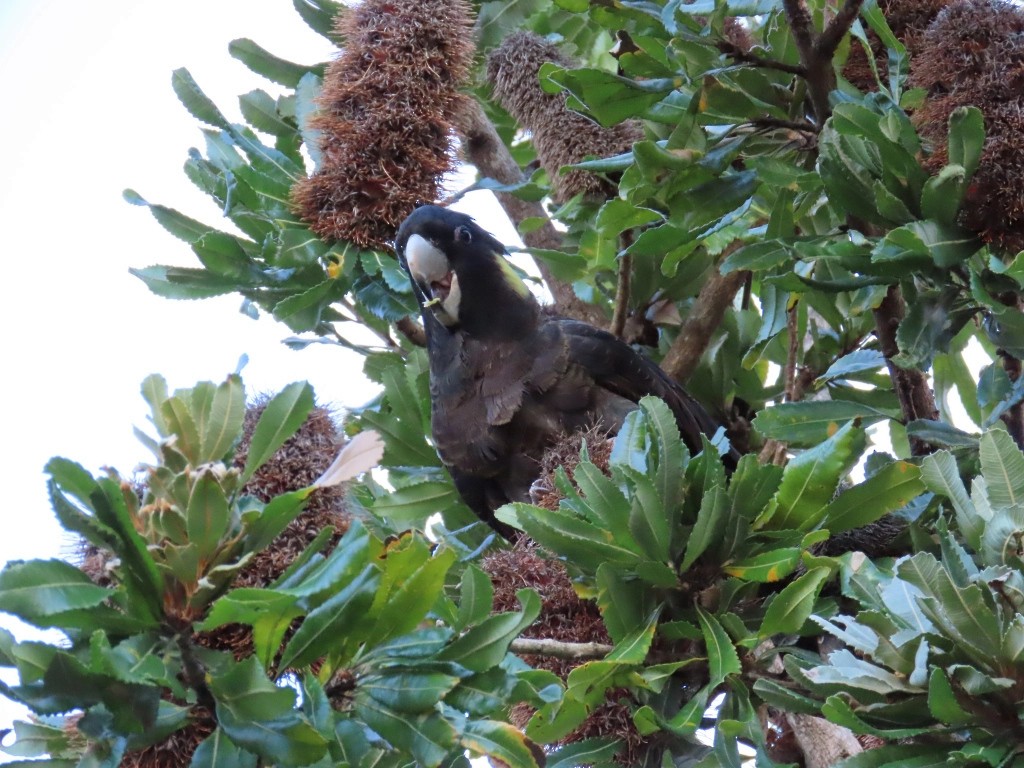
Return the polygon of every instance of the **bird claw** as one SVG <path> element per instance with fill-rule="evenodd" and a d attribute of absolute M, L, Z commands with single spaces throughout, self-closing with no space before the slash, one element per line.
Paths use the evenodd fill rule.
<path fill-rule="evenodd" d="M 529 494 L 530 502 L 534 505 L 539 505 L 544 498 L 552 493 L 554 489 L 544 478 L 539 478 L 530 485 Z"/>

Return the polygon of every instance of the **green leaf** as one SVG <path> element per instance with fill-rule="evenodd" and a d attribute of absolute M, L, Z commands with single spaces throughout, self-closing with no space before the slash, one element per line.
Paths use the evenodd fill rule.
<path fill-rule="evenodd" d="M 525 768 L 539 768 L 546 763 L 544 750 L 527 738 L 520 730 L 509 724 L 490 720 L 471 720 L 466 724 L 461 737 L 461 745 L 475 755 L 487 755 L 502 761 L 507 765 Z"/>
<path fill-rule="evenodd" d="M 812 569 L 803 574 L 784 588 L 768 606 L 759 633 L 760 638 L 778 634 L 791 634 L 799 632 L 814 610 L 817 597 L 830 574 L 829 568 L 822 567 Z"/>
<path fill-rule="evenodd" d="M 521 527 L 534 539 L 558 553 L 580 563 L 598 563 L 605 562 L 631 564 L 641 560 L 640 555 L 616 542 L 609 541 L 611 533 L 561 510 L 550 511 L 517 502 L 501 508 L 495 513 L 498 519 Z"/>
<path fill-rule="evenodd" d="M 210 631 L 230 623 L 245 624 L 253 627 L 253 638 L 256 654 L 264 668 L 269 670 L 280 648 L 280 644 L 293 619 L 302 614 L 297 597 L 279 590 L 256 588 L 240 588 L 231 591 L 214 602 L 205 619 L 196 626 L 196 631 Z"/>
<path fill-rule="evenodd" d="M 258 758 L 255 754 L 241 750 L 231 741 L 221 728 L 218 728 L 199 745 L 194 754 L 189 768 L 256 768 Z"/>
<path fill-rule="evenodd" d="M 375 565 L 367 565 L 361 573 L 336 594 L 307 615 L 288 643 L 281 656 L 279 668 L 301 667 L 314 661 L 332 650 L 338 650 L 348 638 L 359 639 L 366 634 L 366 614 L 372 604 L 381 581 L 381 576 Z"/>
<path fill-rule="evenodd" d="M 333 43 L 339 43 L 338 35 L 334 32 L 335 24 L 335 18 L 342 12 L 343 4 L 334 0 L 293 0 L 293 6 L 306 24 L 317 33 L 325 37 Z"/>
<path fill-rule="evenodd" d="M 287 137 L 294 136 L 297 131 L 296 126 L 283 119 L 279 112 L 277 103 L 269 94 L 262 90 L 256 89 L 239 97 L 240 110 L 245 120 L 255 129 L 279 137 Z"/>
<path fill-rule="evenodd" d="M 872 261 L 876 263 L 900 262 L 912 268 L 926 265 L 927 258 L 939 268 L 948 268 L 960 265 L 982 246 L 977 237 L 954 224 L 945 224 L 932 220 L 910 222 L 889 232 L 875 248 L 872 254 Z"/>
<path fill-rule="evenodd" d="M 639 627 L 616 644 L 612 652 L 606 657 L 606 661 L 624 664 L 642 664 L 646 658 L 652 644 L 658 624 L 660 608 L 653 613 L 645 626 Z"/>
<path fill-rule="evenodd" d="M 829 366 L 825 373 L 818 377 L 815 382 L 826 382 L 836 379 L 842 379 L 862 373 L 873 372 L 886 367 L 886 362 L 883 354 L 879 350 L 863 349 L 858 349 L 841 357 Z"/>
<path fill-rule="evenodd" d="M 290 88 L 296 88 L 302 77 L 310 71 L 312 67 L 296 64 L 273 55 L 248 38 L 238 38 L 229 43 L 228 50 L 229 54 L 240 61 L 252 71 L 272 81 Z"/>
<path fill-rule="evenodd" d="M 122 194 L 123 198 L 130 204 L 148 207 L 158 223 L 172 235 L 190 244 L 194 243 L 201 237 L 216 230 L 175 210 L 162 205 L 150 203 L 135 191 L 131 189 L 125 189 Z"/>
<path fill-rule="evenodd" d="M 245 543 L 245 552 L 258 552 L 264 549 L 298 516 L 314 489 L 309 487 L 277 496 L 263 508 L 261 512 L 245 523 L 246 536 Z"/>
<path fill-rule="evenodd" d="M 200 436 L 202 462 L 224 460 L 238 438 L 244 421 L 245 411 L 245 396 L 241 379 L 237 374 L 233 374 L 217 387 L 209 410 L 205 416 L 197 425 Z"/>
<path fill-rule="evenodd" d="M 955 223 L 967 186 L 967 177 L 965 169 L 958 165 L 947 165 L 927 181 L 922 192 L 921 209 L 925 218 L 934 220 L 943 225 L 951 225 Z"/>
<path fill-rule="evenodd" d="M 528 589 L 522 589 L 517 592 L 517 597 L 522 607 L 521 612 L 511 612 L 491 616 L 469 630 L 451 644 L 440 654 L 438 658 L 454 661 L 475 672 L 481 672 L 498 665 L 504 658 L 512 641 L 539 616 L 541 605 L 536 593 Z"/>
<path fill-rule="evenodd" d="M 230 129 L 230 123 L 211 100 L 201 90 L 187 69 L 181 68 L 174 70 L 172 76 L 172 88 L 179 99 L 193 117 L 209 125 L 226 130 Z"/>
<path fill-rule="evenodd" d="M 390 520 L 397 526 L 410 525 L 424 525 L 426 520 L 432 515 L 441 512 L 460 501 L 452 482 L 429 480 L 420 482 L 416 482 L 380 497 L 374 501 L 373 512 L 380 517 Z"/>
<path fill-rule="evenodd" d="M 697 613 L 708 657 L 709 673 L 708 687 L 712 689 L 717 688 L 729 675 L 738 674 L 742 671 L 742 665 L 732 641 L 715 616 L 698 607 Z"/>
<path fill-rule="evenodd" d="M 606 738 L 593 738 L 564 745 L 548 755 L 547 762 L 547 768 L 575 768 L 582 765 L 590 766 L 594 768 L 613 768 L 616 764 L 613 759 L 622 746 L 620 742 Z"/>
<path fill-rule="evenodd" d="M 567 102 L 568 108 L 588 111 L 601 125 L 608 127 L 640 114 L 661 100 L 677 86 L 673 79 L 634 80 L 597 69 L 584 68 L 565 69 L 549 61 L 541 66 L 539 76 L 543 88 L 545 82 L 566 89 L 572 96 Z"/>
<path fill-rule="evenodd" d="M 383 705 L 397 712 L 407 714 L 418 714 L 432 711 L 445 695 L 459 683 L 460 677 L 438 672 L 419 672 L 397 668 L 393 671 L 368 675 L 359 681 L 359 692 L 368 694 Z"/>
<path fill-rule="evenodd" d="M 202 470 L 193 487 L 186 512 L 187 530 L 189 541 L 197 546 L 200 559 L 208 560 L 218 549 L 222 538 L 227 532 L 230 519 L 230 513 L 227 498 L 214 471 L 207 468 Z"/>
<path fill-rule="evenodd" d="M 173 299 L 197 299 L 208 298 L 234 292 L 241 287 L 236 279 L 215 274 L 205 269 L 193 269 L 159 265 L 140 269 L 128 269 L 131 274 L 141 279 L 152 292 L 161 297 Z"/>
<path fill-rule="evenodd" d="M 764 583 L 774 583 L 787 576 L 794 571 L 800 560 L 802 550 L 797 547 L 790 547 L 772 550 L 728 564 L 723 567 L 723 572 L 729 575 L 749 581 Z"/>
<path fill-rule="evenodd" d="M 1000 430 L 990 430 L 981 436 L 979 451 L 982 473 L 987 483 L 989 500 L 994 507 L 1001 507 L 1024 504 L 1024 455 L 1007 432 Z"/>
<path fill-rule="evenodd" d="M 423 620 L 442 594 L 447 573 L 457 557 L 456 550 L 449 548 L 444 548 L 437 551 L 408 574 L 402 573 L 397 575 L 398 587 L 386 593 L 386 602 L 380 601 L 384 591 L 378 596 L 374 606 L 374 616 L 376 621 L 365 642 L 371 645 L 411 631 Z M 385 585 L 393 586 L 392 565 L 399 561 L 389 556 L 384 562 L 384 572 Z"/>
<path fill-rule="evenodd" d="M 975 718 L 963 709 L 958 701 L 947 676 L 941 668 L 933 668 L 929 677 L 928 694 L 928 708 L 931 715 L 941 722 L 950 725 L 961 727 L 973 723 Z"/>
<path fill-rule="evenodd" d="M 948 155 L 950 164 L 962 166 L 965 170 L 968 179 L 973 176 L 979 164 L 985 141 L 984 116 L 976 106 L 957 107 L 951 112 L 948 123 Z"/>
<path fill-rule="evenodd" d="M 839 400 L 784 403 L 761 410 L 752 424 L 763 436 L 797 445 L 814 446 L 833 436 L 843 423 L 857 418 L 866 425 L 891 416 L 887 413 L 863 404 Z"/>
<path fill-rule="evenodd" d="M 821 526 L 828 529 L 833 534 L 869 524 L 903 507 L 925 490 L 920 468 L 905 461 L 895 461 L 863 482 L 844 491 L 828 505 Z"/>
<path fill-rule="evenodd" d="M 843 426 L 824 442 L 801 453 L 789 462 L 784 470 L 781 482 L 775 497 L 778 503 L 777 509 L 768 522 L 769 528 L 777 530 L 793 529 L 810 530 L 820 525 L 841 478 L 845 476 L 858 461 L 866 445 L 866 432 L 853 421 Z"/>
<path fill-rule="evenodd" d="M 290 688 L 277 686 L 265 676 L 256 658 L 250 657 L 241 662 L 230 664 L 225 672 L 208 676 L 208 684 L 216 703 L 217 720 L 221 728 L 233 743 L 273 764 L 304 765 L 320 759 L 326 752 L 327 745 L 324 739 L 305 719 L 295 707 L 295 692 Z"/>
<path fill-rule="evenodd" d="M 242 483 L 247 482 L 259 467 L 269 459 L 299 428 L 305 421 L 314 406 L 314 396 L 312 387 L 307 382 L 295 382 L 288 385 L 267 404 L 254 430 L 242 476 Z"/>
<path fill-rule="evenodd" d="M 469 564 L 463 574 L 461 584 L 457 628 L 463 629 L 483 621 L 490 615 L 493 603 L 494 589 L 489 575 L 473 564 Z"/>
<path fill-rule="evenodd" d="M 705 488 L 702 497 L 697 519 L 687 540 L 683 558 L 679 566 L 680 573 L 685 573 L 696 561 L 698 557 L 724 533 L 723 518 L 729 509 L 727 493 L 721 485 L 716 484 L 710 488 Z"/>
<path fill-rule="evenodd" d="M 371 728 L 394 747 L 412 755 L 418 763 L 428 768 L 439 765 L 455 745 L 458 735 L 451 723 L 436 714 L 426 714 L 414 717 L 398 713 L 380 704 L 369 696 L 361 695 L 356 698 L 355 712 Z"/>

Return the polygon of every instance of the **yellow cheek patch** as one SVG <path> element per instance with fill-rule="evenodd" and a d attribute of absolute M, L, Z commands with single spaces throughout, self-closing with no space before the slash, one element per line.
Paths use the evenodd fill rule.
<path fill-rule="evenodd" d="M 529 295 L 529 289 L 516 272 L 512 265 L 503 257 L 499 256 L 500 265 L 504 276 L 507 282 L 519 296 L 525 297 Z"/>

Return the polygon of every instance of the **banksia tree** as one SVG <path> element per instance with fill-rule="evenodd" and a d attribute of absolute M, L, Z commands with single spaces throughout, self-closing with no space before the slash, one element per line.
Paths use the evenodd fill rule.
<path fill-rule="evenodd" d="M 464 98 L 458 90 L 466 85 L 473 54 L 471 8 L 464 0 L 369 0 L 338 16 L 336 33 L 345 46 L 340 56 L 328 66 L 319 100 L 319 112 L 310 123 L 319 133 L 320 165 L 312 176 L 295 186 L 293 196 L 300 213 L 315 232 L 325 239 L 349 241 L 361 247 L 386 249 L 398 225 L 417 204 L 437 200 L 443 175 L 454 168 L 452 153 L 454 124 Z"/>
<path fill-rule="evenodd" d="M 581 161 L 588 157 L 607 157 L 627 151 L 643 135 L 638 123 L 627 122 L 605 127 L 566 106 L 564 94 L 549 93 L 543 90 L 538 78 L 541 67 L 548 62 L 572 68 L 573 63 L 552 44 L 529 32 L 517 32 L 508 36 L 488 57 L 487 78 L 493 89 L 496 100 L 526 129 L 530 131 L 538 158 L 549 177 L 555 200 L 564 202 L 577 195 L 603 200 L 613 194 L 614 186 L 600 176 L 576 169 L 560 174 L 560 168 Z"/>
<path fill-rule="evenodd" d="M 231 53 L 286 93 L 249 92 L 240 99 L 245 126 L 225 117 L 184 69 L 173 74 L 175 93 L 205 128 L 206 150 L 190 152 L 184 169 L 233 226 L 219 229 L 128 192 L 198 256 L 199 267 L 156 266 L 136 272 L 159 295 L 182 299 L 237 292 L 248 315 L 269 314 L 289 327 L 295 348 L 316 340 L 357 349 L 381 395 L 351 416 L 353 427 L 374 427 L 384 436 L 386 484 L 367 477 L 349 487 L 353 520 L 328 555 L 329 532 L 309 544 L 269 586 L 239 581 L 313 491 L 276 485 L 265 502 L 240 493 L 276 435 L 297 429 L 314 400 L 300 385 L 267 407 L 240 469 L 232 463 L 243 403 L 236 380 L 172 394 L 151 380 L 158 461 L 142 502 L 134 486 L 58 459 L 50 464 L 54 506 L 64 525 L 114 553 L 98 583 L 63 561 L 13 562 L 0 572 L 0 609 L 66 634 L 64 645 L 23 644 L 0 632 L 0 664 L 17 668 L 21 681 L 0 690 L 44 716 L 79 710 L 75 745 L 49 723 L 20 724 L 12 751 L 114 768 L 123 758 L 201 723 L 212 730 L 196 751 L 193 766 L 312 765 L 466 767 L 466 751 L 518 768 L 613 764 L 741 766 L 752 749 L 759 765 L 790 763 L 898 768 L 909 764 L 1015 765 L 1024 731 L 1024 561 L 1021 556 L 1024 441 L 1022 270 L 1018 248 L 1020 26 L 1012 6 L 959 2 L 919 36 L 940 2 L 900 3 L 867 3 L 479 1 L 472 63 L 465 5 L 371 0 L 346 11 L 347 48 L 331 66 L 284 62 L 248 40 L 234 41 Z M 495 513 L 534 541 L 506 551 L 462 504 L 429 439 L 430 387 L 427 355 L 394 333 L 419 309 L 406 275 L 383 249 L 412 202 L 436 198 L 457 123 L 464 150 L 542 262 L 557 308 L 615 309 L 611 329 L 623 339 L 626 318 L 648 321 L 652 357 L 712 408 L 751 417 L 751 448 L 767 441 L 778 466 L 748 454 L 728 473 L 714 441 L 691 456 L 665 403 L 645 397 L 612 443 L 553 456 L 543 506 L 517 502 Z M 837 69 L 863 28 L 892 65 L 882 82 L 837 90 Z M 294 0 L 298 13 L 325 37 L 335 29 L 333 0 Z M 233 625 L 251 629 L 252 644 L 217 651 L 193 641 Z M 899 533 L 883 555 L 860 542 L 881 526 Z M 491 90 L 458 91 L 491 72 Z M 871 453 L 875 424 L 893 439 Z M 297 550 L 325 519 L 298 530 Z M 910 49 L 914 80 L 908 78 L 899 38 Z M 529 178 L 538 155 L 548 173 Z M 288 201 L 293 186 L 307 220 Z M 954 413 L 958 399 L 975 425 Z"/>

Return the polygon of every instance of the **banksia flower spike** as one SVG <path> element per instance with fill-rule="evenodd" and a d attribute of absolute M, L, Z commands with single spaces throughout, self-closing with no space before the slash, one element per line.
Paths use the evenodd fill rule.
<path fill-rule="evenodd" d="M 399 223 L 419 204 L 437 199 L 443 174 L 453 169 L 453 126 L 464 97 L 459 89 L 466 83 L 474 52 L 471 7 L 465 0 L 366 0 L 341 15 L 335 27 L 346 48 L 328 67 L 319 101 L 320 111 L 310 123 L 320 134 L 321 168 L 293 188 L 293 199 L 303 219 L 324 239 L 350 241 L 361 247 L 385 249 Z"/>
<path fill-rule="evenodd" d="M 615 193 L 614 187 L 599 176 L 576 169 L 560 175 L 560 167 L 578 162 L 589 156 L 605 157 L 626 152 L 642 135 L 639 125 L 630 121 L 606 129 L 588 118 L 566 108 L 564 95 L 544 93 L 538 81 L 538 73 L 543 64 L 551 62 L 567 68 L 575 65 L 554 46 L 529 31 L 510 34 L 488 59 L 487 77 L 499 102 L 523 127 L 531 132 L 538 159 L 550 177 L 555 199 L 563 203 L 579 193 L 604 200 Z"/>
<path fill-rule="evenodd" d="M 1013 254 L 1024 249 L 1024 150 L 1020 137 L 1024 136 L 1024 10 L 1008 2 L 984 0 L 959 0 L 938 15 L 924 36 L 924 45 L 918 59 L 912 60 L 911 83 L 928 91 L 930 96 L 913 117 L 921 134 L 933 147 L 926 165 L 935 172 L 947 162 L 947 122 L 954 109 L 974 105 L 984 114 L 986 139 L 979 166 L 972 179 L 961 213 L 964 225 L 1001 250 Z"/>

